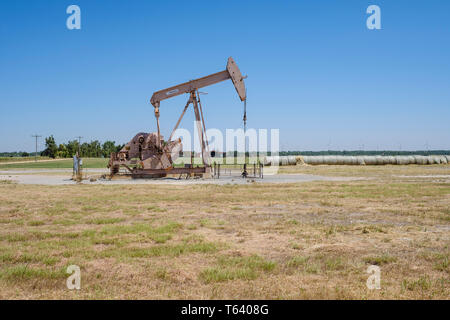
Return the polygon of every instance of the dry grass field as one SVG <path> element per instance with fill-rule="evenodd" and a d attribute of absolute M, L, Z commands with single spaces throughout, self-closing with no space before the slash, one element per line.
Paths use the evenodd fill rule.
<path fill-rule="evenodd" d="M 448 299 L 450 295 L 449 258 L 450 230 L 450 165 L 430 166 L 300 166 L 280 168 L 282 173 L 303 173 L 323 175 L 364 177 L 366 179 L 351 181 L 323 181 L 287 184 L 209 185 L 78 185 L 56 186 L 22 185 L 0 180 L 0 299 L 258 299 Z M 72 263 L 81 267 L 81 290 L 67 290 L 66 285 L 66 267 Z M 366 287 L 367 267 L 374 264 L 381 268 L 381 290 L 370 290 Z"/>

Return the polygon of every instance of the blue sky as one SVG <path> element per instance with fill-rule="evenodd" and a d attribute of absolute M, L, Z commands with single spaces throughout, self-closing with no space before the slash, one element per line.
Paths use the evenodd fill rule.
<path fill-rule="evenodd" d="M 140 131 L 155 132 L 153 108 L 148 102 L 153 92 L 191 79 L 223 70 L 230 55 L 235 59 L 243 73 L 248 75 L 248 126 L 254 128 L 280 128 L 281 150 L 368 149 L 450 149 L 450 1 L 274 1 L 94 1 L 64 0 L 44 1 L 0 1 L 0 7 L 0 151 L 34 150 L 34 141 L 30 134 L 54 135 L 58 144 L 82 135 L 84 140 L 114 140 L 123 144 Z M 202 98 L 208 128 L 238 128 L 242 126 L 242 105 L 231 83 L 227 81 L 201 90 L 209 93 Z M 168 136 L 184 105 L 186 97 L 182 96 L 162 102 L 160 119 L 163 133 Z M 81 30 L 67 30 L 66 25 L 66 9 L 71 3 L 81 7 Z M 381 7 L 381 30 L 367 30 L 366 25 L 366 9 L 371 3 Z M 192 109 L 181 126 L 192 131 Z"/>

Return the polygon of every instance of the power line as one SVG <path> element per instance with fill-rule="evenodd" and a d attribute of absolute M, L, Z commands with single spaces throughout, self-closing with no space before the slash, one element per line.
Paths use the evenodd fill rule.
<path fill-rule="evenodd" d="M 81 156 L 81 152 L 80 148 L 81 144 L 81 138 L 84 138 L 81 136 L 77 136 L 79 137 L 75 137 L 77 138 L 79 143 L 78 148 L 78 155 Z"/>
<path fill-rule="evenodd" d="M 36 134 L 31 136 L 35 138 L 35 162 L 37 162 L 37 146 L 38 138 L 43 136 Z"/>

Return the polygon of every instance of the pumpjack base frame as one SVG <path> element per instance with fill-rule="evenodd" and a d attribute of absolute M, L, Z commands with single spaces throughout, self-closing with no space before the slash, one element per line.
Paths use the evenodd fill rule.
<path fill-rule="evenodd" d="M 133 178 L 160 178 L 165 177 L 168 175 L 181 175 L 179 176 L 186 174 L 189 178 L 189 176 L 202 174 L 203 175 L 207 174 L 211 172 L 211 166 L 185 167 L 175 167 L 164 169 L 147 169 L 129 168 L 128 166 L 124 166 L 129 170 L 129 173 L 123 174 L 117 172 L 115 173 L 110 172 L 110 178 L 118 176 L 129 176 Z"/>

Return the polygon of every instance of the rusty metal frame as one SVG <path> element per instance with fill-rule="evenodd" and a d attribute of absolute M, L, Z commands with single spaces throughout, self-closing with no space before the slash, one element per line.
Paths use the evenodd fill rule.
<path fill-rule="evenodd" d="M 191 156 L 191 167 L 177 168 L 172 167 L 163 169 L 137 168 L 137 164 L 131 163 L 124 161 L 117 156 L 117 153 L 112 153 L 110 160 L 110 171 L 111 177 L 119 172 L 121 166 L 125 167 L 132 175 L 156 175 L 179 174 L 189 174 L 206 173 L 211 174 L 211 158 L 209 152 L 209 147 L 206 134 L 206 126 L 198 89 L 230 79 L 231 79 L 239 96 L 242 101 L 246 101 L 246 93 L 244 79 L 246 78 L 241 73 L 234 60 L 229 56 L 227 63 L 226 69 L 222 71 L 200 78 L 193 80 L 155 92 L 153 94 L 150 101 L 154 108 L 154 112 L 157 126 L 157 149 L 162 152 L 159 116 L 160 118 L 160 101 L 171 98 L 185 93 L 189 93 L 189 98 L 172 132 L 168 141 L 170 142 L 184 115 L 188 107 L 192 102 L 200 142 L 202 149 L 202 155 L 203 167 L 194 167 L 192 161 L 192 153 Z"/>
<path fill-rule="evenodd" d="M 173 168 L 163 169 L 133 169 L 132 173 L 135 174 L 189 174 L 202 173 L 206 173 L 207 168 L 209 167 L 201 167 L 183 168 L 171 167 Z"/>
<path fill-rule="evenodd" d="M 160 131 L 159 120 L 160 112 L 159 110 L 161 101 L 186 93 L 190 93 L 190 97 L 184 110 L 175 128 L 172 132 L 171 137 L 178 126 L 188 105 L 192 102 L 194 107 L 194 111 L 197 124 L 200 141 L 202 148 L 202 157 L 205 165 L 209 165 L 209 157 L 207 154 L 207 148 L 205 145 L 206 134 L 204 120 L 199 97 L 198 96 L 198 89 L 208 86 L 230 79 L 233 83 L 241 101 L 246 101 L 246 92 L 244 80 L 247 76 L 242 76 L 241 72 L 232 57 L 229 57 L 227 61 L 226 70 L 222 71 L 200 78 L 161 90 L 154 92 L 149 102 L 154 106 L 154 110 L 157 124 L 158 141 L 160 141 Z M 203 129 L 201 129 L 199 123 L 201 121 L 203 125 Z M 199 108 L 198 104 L 200 104 L 200 113 Z"/>

